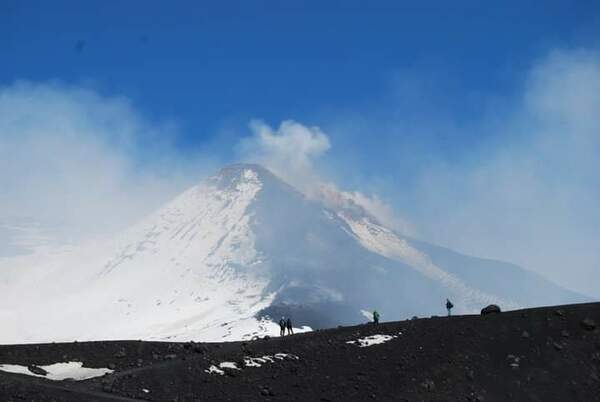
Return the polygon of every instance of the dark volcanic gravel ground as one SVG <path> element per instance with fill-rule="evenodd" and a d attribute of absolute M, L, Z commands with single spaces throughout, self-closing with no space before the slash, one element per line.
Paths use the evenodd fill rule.
<path fill-rule="evenodd" d="M 339 328 L 267 340 L 218 344 L 168 343 L 130 341 L 0 346 L 0 364 L 44 365 L 65 361 L 82 361 L 85 367 L 108 367 L 116 369 L 114 374 L 85 381 L 53 381 L 21 375 L 0 372 L 0 401 L 97 401 L 139 400 L 174 401 L 221 400 L 225 401 L 282 400 L 346 401 L 350 400 L 439 401 L 600 401 L 600 303 L 585 304 L 514 311 L 496 315 L 445 317 Z M 241 370 L 224 370 L 226 375 L 208 374 L 205 370 L 224 361 L 242 362 L 244 356 L 273 355 L 280 352 L 294 354 L 300 358 L 279 360 L 261 367 L 245 367 Z M 395 339 L 383 344 L 362 348 L 345 342 L 373 334 L 398 335 Z"/>

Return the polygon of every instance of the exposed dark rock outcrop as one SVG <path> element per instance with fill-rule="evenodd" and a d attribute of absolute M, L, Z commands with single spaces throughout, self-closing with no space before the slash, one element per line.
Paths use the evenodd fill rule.
<path fill-rule="evenodd" d="M 494 304 L 491 304 L 481 310 L 481 315 L 496 314 L 500 313 L 501 311 L 500 307 Z"/>

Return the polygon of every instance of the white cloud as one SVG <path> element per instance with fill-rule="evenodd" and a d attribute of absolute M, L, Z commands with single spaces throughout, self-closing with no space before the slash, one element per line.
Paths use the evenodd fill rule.
<path fill-rule="evenodd" d="M 290 120 L 283 121 L 276 130 L 259 120 L 253 120 L 250 125 L 253 135 L 241 141 L 237 148 L 241 159 L 259 163 L 267 167 L 310 197 L 321 200 L 331 207 L 351 209 L 359 207 L 370 214 L 383 224 L 406 233 L 413 233 L 410 225 L 395 214 L 392 208 L 375 195 L 370 196 L 357 191 L 351 192 L 340 191 L 336 186 L 319 175 L 318 160 L 325 155 L 331 146 L 329 138 L 319 127 L 309 127 L 297 122 Z"/>
<path fill-rule="evenodd" d="M 329 137 L 317 127 L 308 127 L 291 120 L 284 120 L 276 130 L 259 120 L 253 120 L 250 124 L 253 135 L 240 141 L 237 149 L 241 159 L 259 163 L 269 168 L 285 179 L 296 185 L 302 186 L 314 180 L 314 161 L 330 149 Z"/>
<path fill-rule="evenodd" d="M 156 126 L 145 121 L 136 111 L 127 99 L 119 97 L 104 97 L 91 90 L 50 83 L 39 84 L 19 82 L 6 87 L 0 87 L 0 204 L 0 219 L 11 219 L 15 217 L 27 217 L 54 224 L 77 226 L 87 231 L 100 232 L 122 227 L 153 209 L 183 188 L 189 179 L 191 169 L 177 157 L 169 142 L 175 133 L 169 125 Z"/>
<path fill-rule="evenodd" d="M 216 171 L 223 164 L 217 159 L 196 153 L 184 160 L 171 144 L 177 133 L 168 125 L 151 124 L 140 115 L 128 99 L 121 97 L 104 97 L 93 90 L 52 83 L 19 82 L 0 89 L 0 185 L 3 190 L 0 194 L 0 221 L 17 217 L 33 218 L 45 223 L 69 226 L 84 232 L 103 233 L 122 228 L 150 212 L 208 173 Z M 401 221 L 394 217 L 391 208 L 377 198 L 358 193 L 343 193 L 330 184 L 323 187 L 315 164 L 331 147 L 328 136 L 317 127 L 309 127 L 290 120 L 283 121 L 276 130 L 259 120 L 251 122 L 252 136 L 242 139 L 237 148 L 240 158 L 263 164 L 312 197 L 326 187 L 331 190 L 319 195 L 336 193 L 367 210 L 384 223 L 392 226 Z"/>
<path fill-rule="evenodd" d="M 484 119 L 480 127 L 493 130 L 493 137 L 498 139 L 491 148 L 478 153 L 477 163 L 464 166 L 443 163 L 426 171 L 413 197 L 419 201 L 417 220 L 427 239 L 476 255 L 512 261 L 542 274 L 565 286 L 600 297 L 596 278 L 600 271 L 600 175 L 600 119 L 600 56 L 597 52 L 579 51 L 556 51 L 539 61 L 529 74 L 520 97 L 513 100 L 513 108 L 504 114 L 502 122 L 493 124 Z"/>

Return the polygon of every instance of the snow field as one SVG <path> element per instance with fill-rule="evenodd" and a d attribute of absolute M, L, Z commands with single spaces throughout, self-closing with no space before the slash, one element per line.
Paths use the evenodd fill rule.
<path fill-rule="evenodd" d="M 48 373 L 45 375 L 32 373 L 27 366 L 8 364 L 0 364 L 0 370 L 11 373 L 21 374 L 49 379 L 55 381 L 60 381 L 68 379 L 79 381 L 102 376 L 113 372 L 113 370 L 106 368 L 89 368 L 83 367 L 83 362 L 63 362 L 50 365 L 42 366 L 37 366 Z"/>

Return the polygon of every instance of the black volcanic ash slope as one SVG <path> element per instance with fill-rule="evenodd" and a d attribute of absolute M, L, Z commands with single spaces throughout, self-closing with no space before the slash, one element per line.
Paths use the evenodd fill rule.
<path fill-rule="evenodd" d="M 61 361 L 78 360 L 88 367 L 114 367 L 115 373 L 104 377 L 80 382 L 64 381 L 59 382 L 0 372 L 0 401 L 58 401 L 129 400 L 182 401 L 215 400 L 223 401 L 286 400 L 345 401 L 349 400 L 552 401 L 600 401 L 600 303 L 584 304 L 513 311 L 489 316 L 466 316 L 435 318 L 338 328 L 283 338 L 220 344 L 182 344 L 127 341 L 32 345 L 0 346 L 0 363 L 45 365 Z M 294 354 L 300 358 L 279 360 L 261 367 L 246 367 L 241 370 L 224 369 L 226 375 L 207 374 L 205 370 L 224 361 L 241 363 L 245 356 L 273 355 L 281 352 Z M 384 344 L 362 348 L 346 342 L 373 334 L 398 335 Z"/>

